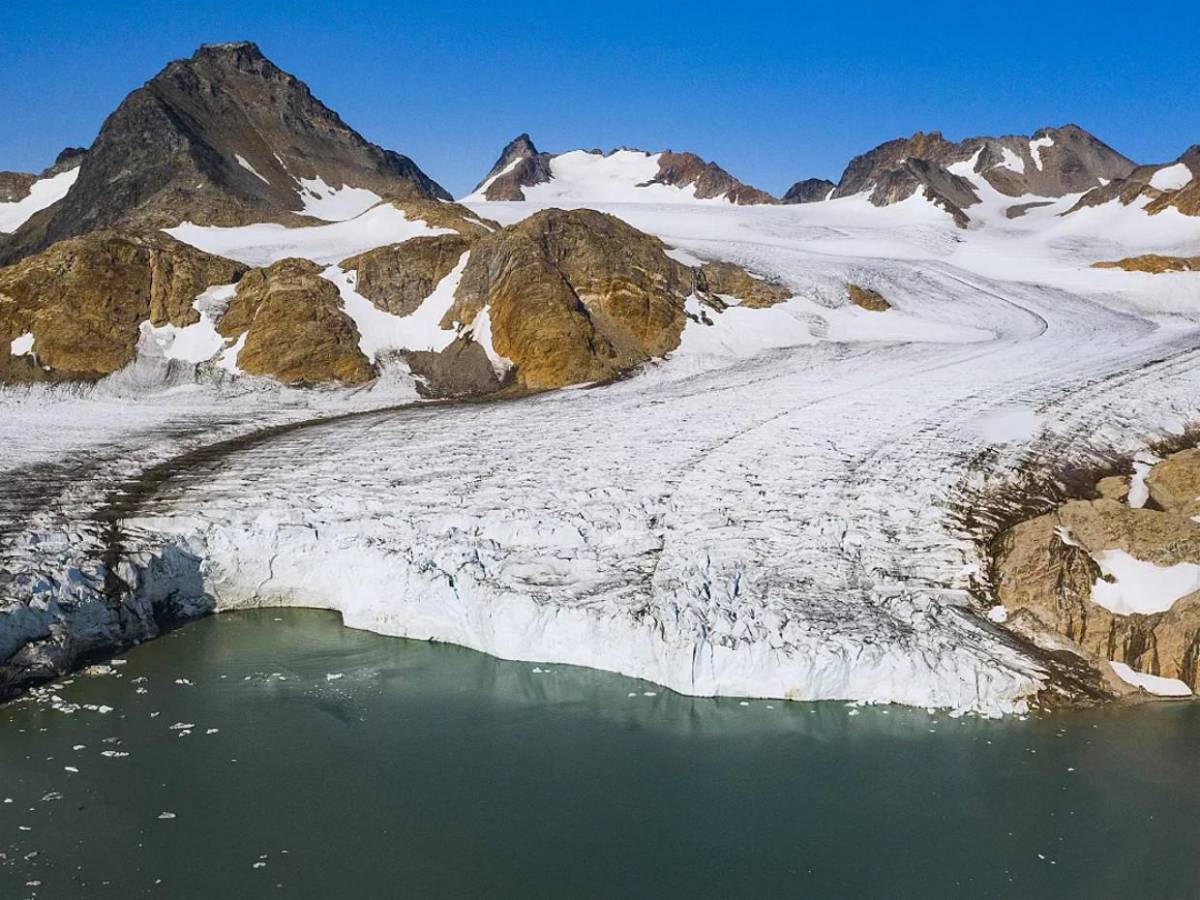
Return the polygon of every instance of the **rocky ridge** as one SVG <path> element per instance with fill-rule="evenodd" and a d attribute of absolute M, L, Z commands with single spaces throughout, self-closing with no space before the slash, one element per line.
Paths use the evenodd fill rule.
<path fill-rule="evenodd" d="M 917 132 L 911 137 L 889 141 L 851 160 L 830 198 L 834 199 L 865 193 L 874 206 L 887 206 L 907 199 L 918 192 L 946 210 L 962 228 L 971 220 L 966 210 L 981 201 L 973 178 L 979 178 L 998 193 L 1015 198 L 1030 195 L 1055 198 L 1099 187 L 1109 180 L 1128 176 L 1135 164 L 1076 125 L 1043 129 L 1031 136 L 975 137 L 956 142 L 947 140 L 940 132 Z"/>

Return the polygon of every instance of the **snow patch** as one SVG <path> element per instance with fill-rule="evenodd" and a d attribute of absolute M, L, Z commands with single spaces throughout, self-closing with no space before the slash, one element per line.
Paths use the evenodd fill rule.
<path fill-rule="evenodd" d="M 418 236 L 453 233 L 448 229 L 430 227 L 419 219 L 409 219 L 403 211 L 389 203 L 380 203 L 355 218 L 323 225 L 291 228 L 272 223 L 230 227 L 194 225 L 190 221 L 164 231 L 171 236 L 207 252 L 228 257 L 253 266 L 267 266 L 284 258 L 299 257 L 328 265 L 385 244 L 399 243 Z"/>
<path fill-rule="evenodd" d="M 1150 186 L 1162 191 L 1173 191 L 1183 188 L 1192 181 L 1193 176 L 1189 167 L 1183 163 L 1178 163 L 1163 167 L 1156 171 L 1149 182 Z"/>
<path fill-rule="evenodd" d="M 1116 615 L 1145 614 L 1161 613 L 1170 610 L 1176 601 L 1200 589 L 1200 565 L 1189 563 L 1179 563 L 1169 566 L 1161 566 L 1136 559 L 1124 550 L 1113 549 L 1091 554 L 1103 573 L 1115 580 L 1097 579 L 1092 588 L 1091 600 Z"/>
<path fill-rule="evenodd" d="M 1155 464 L 1162 462 L 1160 458 L 1144 451 L 1135 455 L 1133 463 L 1133 469 L 1127 501 L 1130 508 L 1140 509 L 1144 507 L 1149 498 L 1149 488 L 1145 480 Z"/>
<path fill-rule="evenodd" d="M 441 322 L 453 304 L 456 291 L 469 256 L 466 251 L 451 271 L 436 286 L 433 291 L 414 312 L 406 316 L 398 316 L 380 309 L 354 289 L 355 275 L 332 265 L 321 274 L 337 287 L 342 297 L 345 311 L 354 321 L 360 333 L 359 349 L 374 363 L 379 354 L 389 350 L 422 350 L 438 352 L 449 346 L 457 336 L 457 330 L 441 328 Z"/>
<path fill-rule="evenodd" d="M 330 186 L 319 176 L 313 179 L 298 179 L 300 186 L 299 196 L 304 206 L 302 212 L 306 215 L 332 222 L 344 221 L 357 217 L 382 201 L 382 197 L 367 189 L 347 186 L 337 187 Z"/>
<path fill-rule="evenodd" d="M 1030 141 L 1029 148 L 1032 159 L 1036 168 L 1041 171 L 1043 167 L 1041 156 L 1041 149 L 1053 146 L 1055 142 L 1053 138 L 1049 136 L 1046 136 Z"/>
<path fill-rule="evenodd" d="M 239 154 L 234 154 L 239 165 L 251 173 L 265 183 L 269 185 L 270 181 L 260 173 L 243 157 Z"/>
<path fill-rule="evenodd" d="M 11 233 L 15 231 L 36 213 L 62 199 L 77 180 L 80 169 L 77 167 L 48 178 L 39 179 L 33 183 L 27 196 L 17 201 L 6 203 L 0 203 L 0 233 Z"/>
<path fill-rule="evenodd" d="M 1168 697 L 1189 697 L 1193 693 L 1188 685 L 1181 680 L 1146 674 L 1135 671 L 1125 663 L 1111 660 L 1110 665 L 1117 676 L 1127 683 L 1142 688 L 1153 695 Z"/>
<path fill-rule="evenodd" d="M 10 351 L 12 356 L 22 356 L 31 352 L 34 345 L 34 334 L 27 332 L 13 339 L 10 343 Z"/>
<path fill-rule="evenodd" d="M 200 313 L 200 321 L 181 328 L 170 324 L 156 327 L 148 321 L 141 324 L 142 341 L 139 346 L 139 351 L 144 352 L 152 345 L 164 358 L 181 360 L 195 364 L 209 360 L 226 347 L 226 338 L 218 333 L 215 325 L 236 292 L 236 284 L 211 287 L 197 297 L 192 306 Z"/>
<path fill-rule="evenodd" d="M 997 165 L 1019 174 L 1025 174 L 1025 163 L 1022 158 L 1007 146 L 1001 146 L 1001 153 L 1002 159 Z"/>

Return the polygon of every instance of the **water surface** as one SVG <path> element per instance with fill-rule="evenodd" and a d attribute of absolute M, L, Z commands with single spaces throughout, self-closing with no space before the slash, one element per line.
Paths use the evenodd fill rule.
<path fill-rule="evenodd" d="M 1200 867 L 1200 704 L 1181 704 L 993 722 L 894 708 L 685 698 L 633 679 L 577 668 L 498 661 L 475 652 L 344 629 L 335 615 L 313 611 L 260 611 L 209 617 L 136 649 L 109 675 L 77 676 L 57 692 L 64 703 L 97 705 L 67 714 L 42 701 L 0 706 L 0 897 L 395 897 L 948 896 L 997 897 L 1196 896 Z"/>

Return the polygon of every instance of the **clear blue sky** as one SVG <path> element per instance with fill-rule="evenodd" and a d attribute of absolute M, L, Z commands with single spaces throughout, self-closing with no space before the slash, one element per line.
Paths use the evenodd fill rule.
<path fill-rule="evenodd" d="M 199 43 L 249 38 L 369 139 L 406 154 L 457 196 L 467 192 L 486 172 L 505 142 L 525 130 L 547 151 L 624 145 L 699 152 L 749 183 L 777 193 L 802 176 L 838 177 L 848 158 L 892 137 L 938 128 L 954 139 L 976 134 L 1028 133 L 1043 125 L 1076 122 L 1138 161 L 1166 161 L 1200 140 L 1200 14 L 1195 1 L 1152 4 L 977 2 L 700 3 L 626 2 L 477 3 L 243 0 L 239 2 L 6 2 L 0 18 L 0 169 L 41 170 L 63 145 L 89 145 L 108 112 L 171 59 L 189 55 Z"/>

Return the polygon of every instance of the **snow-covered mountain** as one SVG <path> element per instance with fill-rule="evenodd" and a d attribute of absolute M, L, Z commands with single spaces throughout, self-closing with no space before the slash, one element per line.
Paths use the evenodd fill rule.
<path fill-rule="evenodd" d="M 665 151 L 656 153 L 624 148 L 605 153 L 598 150 L 577 150 L 559 154 L 538 152 L 528 134 L 522 134 L 507 145 L 488 174 L 463 202 L 496 201 L 567 202 L 575 203 L 636 202 L 722 202 L 740 205 L 771 204 L 779 202 L 767 193 L 744 184 L 714 163 L 705 161 L 694 154 Z"/>

